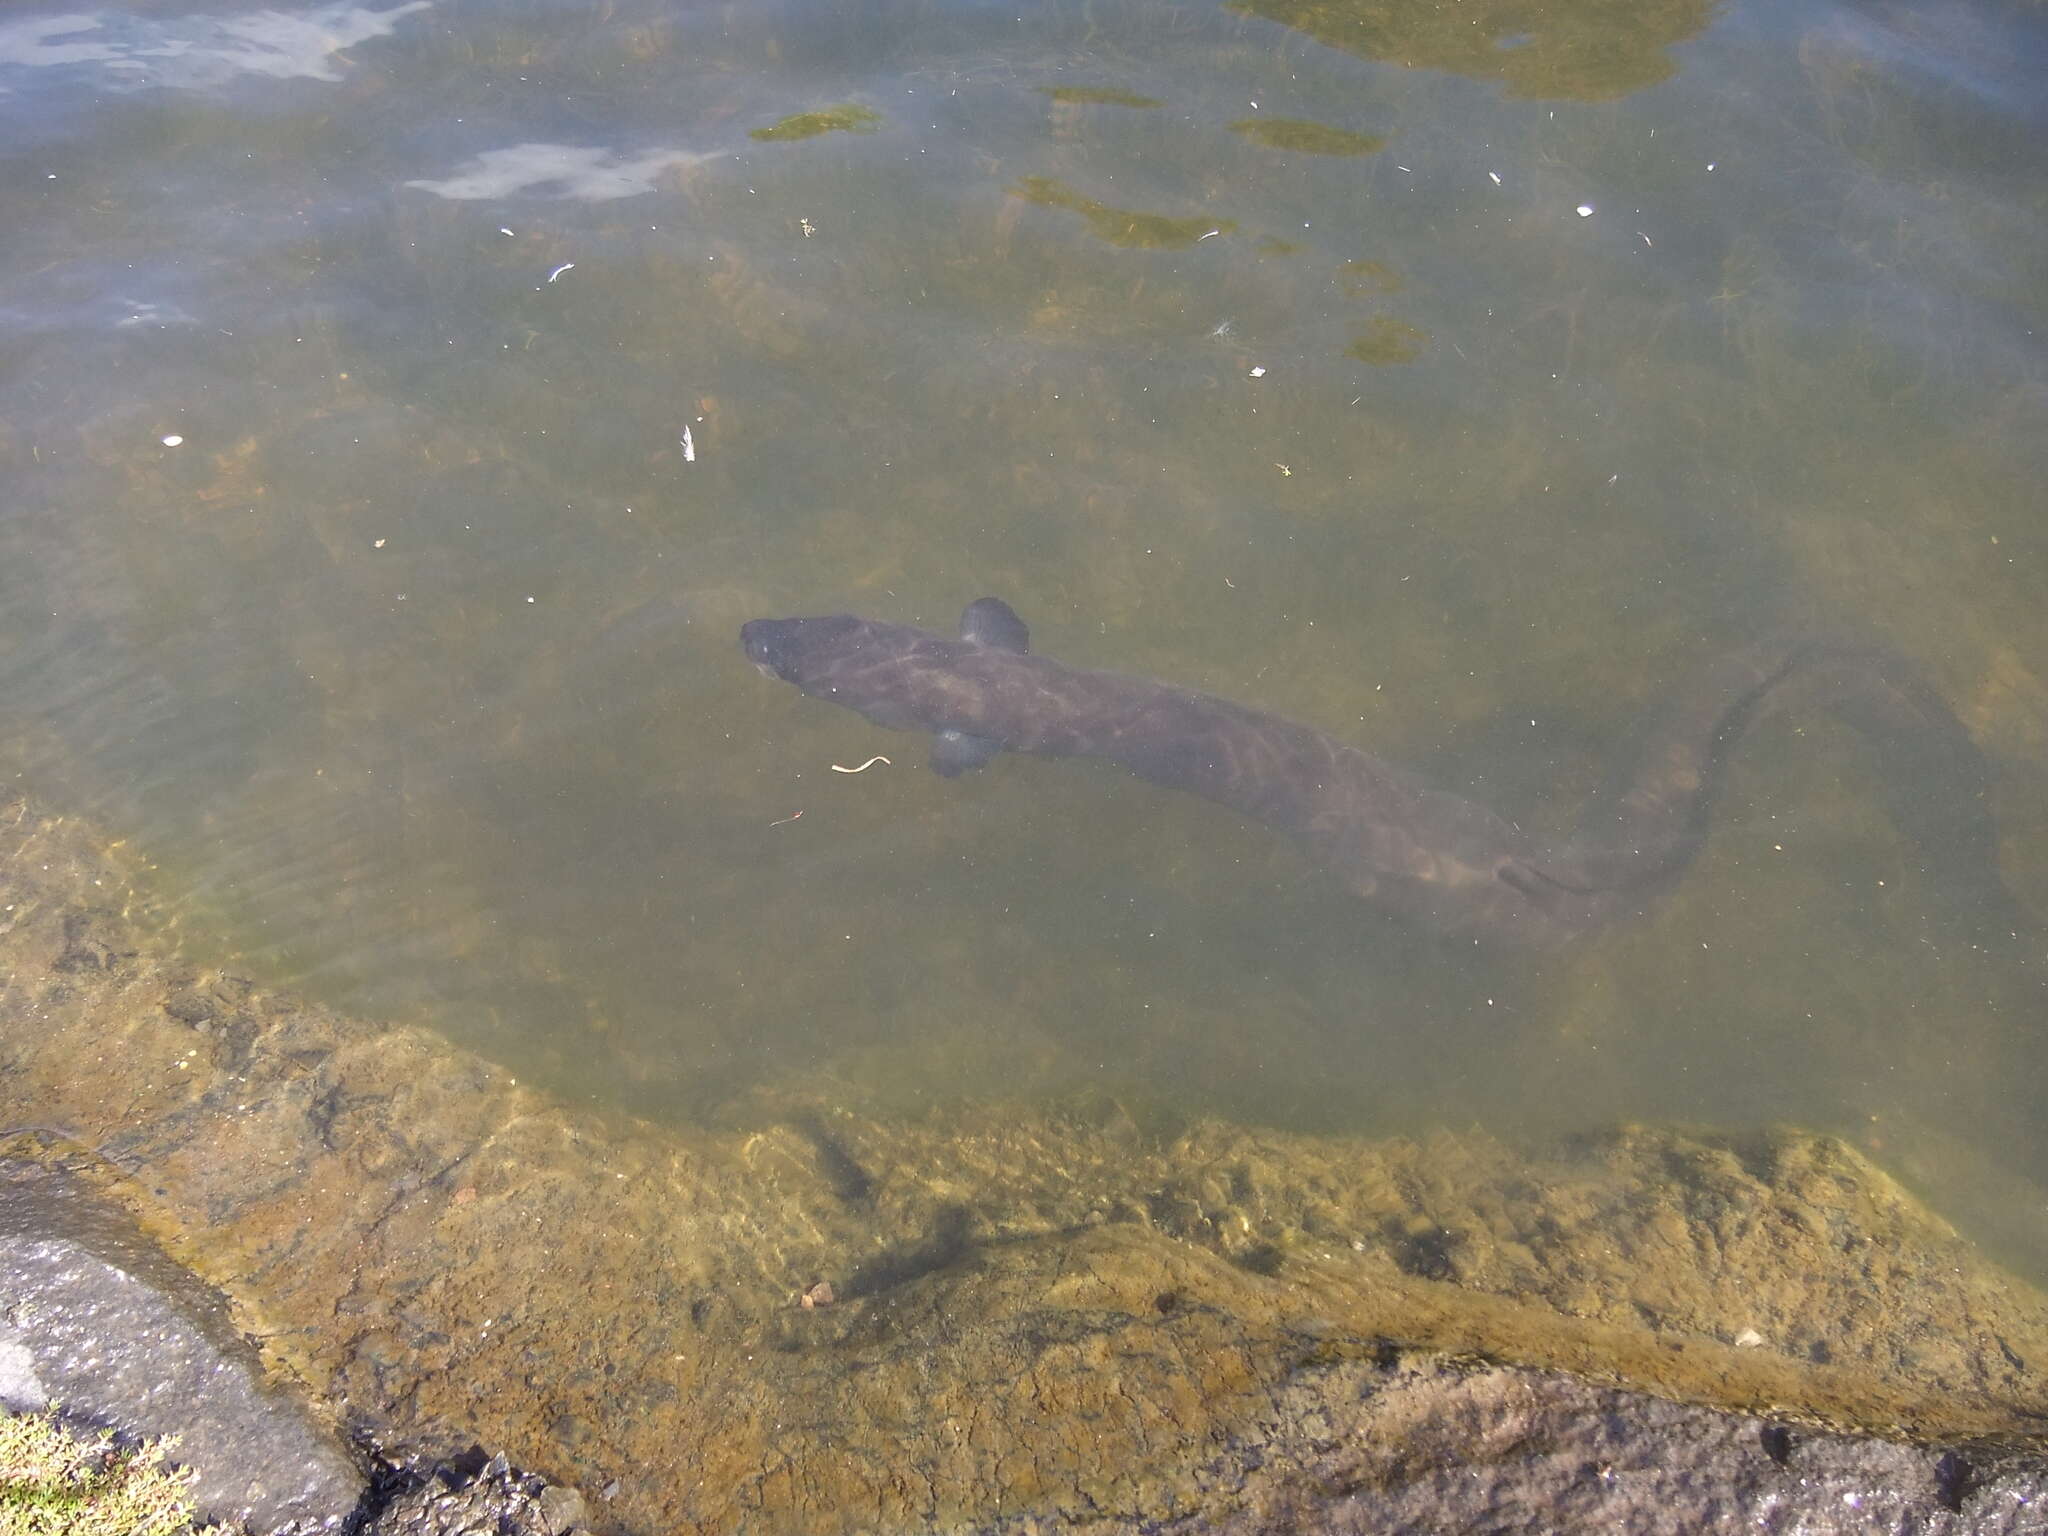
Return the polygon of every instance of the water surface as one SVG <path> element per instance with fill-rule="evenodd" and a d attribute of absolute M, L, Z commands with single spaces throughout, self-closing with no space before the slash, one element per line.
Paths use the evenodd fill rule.
<path fill-rule="evenodd" d="M 193 950 L 354 1010 L 422 1019 L 562 1092 L 678 1119 L 746 1117 L 797 1081 L 874 1109 L 1102 1091 L 1157 1115 L 1215 1113 L 1296 1130 L 1565 1129 L 1639 1119 L 1806 1123 L 1855 1135 L 2025 1252 L 2042 1212 L 2041 943 L 1974 946 L 1882 813 L 1884 763 L 1829 721 L 1777 721 L 1742 749 L 1708 856 L 1660 913 L 1560 956 L 1493 958 L 1386 927 L 1260 829 L 1091 765 L 1010 760 L 951 784 L 924 772 L 921 745 L 761 681 L 735 648 L 745 618 L 848 610 L 941 628 L 985 592 L 1011 601 L 1048 655 L 1200 687 L 1308 722 L 1544 826 L 1561 826 L 1638 715 L 1701 657 L 1786 622 L 1858 635 L 1913 657 L 1991 760 L 2006 879 L 2036 915 L 2048 906 L 2048 606 L 2045 596 L 2048 22 L 1996 4 L 1378 8 L 1339 4 L 733 5 L 412 0 L 381 6 L 14 8 L 0 25 L 0 701 L 5 770 L 145 847 Z"/>

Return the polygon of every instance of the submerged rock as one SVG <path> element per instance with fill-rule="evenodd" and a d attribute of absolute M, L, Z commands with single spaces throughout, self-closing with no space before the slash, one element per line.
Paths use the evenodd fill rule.
<path fill-rule="evenodd" d="M 363 1527 L 358 1536 L 566 1536 L 584 1528 L 587 1506 L 578 1492 L 514 1470 L 501 1453 L 476 1467 L 480 1452 L 465 1463 L 451 1462 L 425 1471 L 398 1475 L 391 1486 L 381 1490 L 381 1508 Z"/>
<path fill-rule="evenodd" d="M 1255 1536 L 1300 1531 L 1342 1536 L 1423 1530 L 1516 1536 L 1532 1531 L 1674 1536 L 1763 1531 L 1842 1536 L 1888 1531 L 1923 1536 L 2018 1536 L 2048 1528 L 2048 1463 L 2036 1458 L 1990 1457 L 1807 1429 L 1779 1421 L 1685 1406 L 1553 1373 L 1453 1364 L 1440 1359 L 1334 1366 L 1289 1390 L 1276 1418 L 1297 1433 L 1310 1424 L 1326 1426 L 1325 1442 L 1305 1458 L 1297 1475 L 1259 1492 L 1235 1512 L 1154 1526 L 1155 1536 Z"/>

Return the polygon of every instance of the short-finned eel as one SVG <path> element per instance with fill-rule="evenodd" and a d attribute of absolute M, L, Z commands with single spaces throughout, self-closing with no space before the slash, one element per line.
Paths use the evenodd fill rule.
<path fill-rule="evenodd" d="M 1707 665 L 1641 736 L 1629 764 L 1589 806 L 1573 843 L 1546 850 L 1482 804 L 1416 783 L 1408 774 L 1310 727 L 1210 695 L 1136 677 L 1067 666 L 1029 651 L 1027 627 L 1004 601 L 983 597 L 964 610 L 958 637 L 850 616 L 753 620 L 742 627 L 742 648 L 763 672 L 890 728 L 932 734 L 932 768 L 947 778 L 981 766 L 1000 751 L 1105 758 L 1156 784 L 1201 796 L 1286 833 L 1357 896 L 1441 934 L 1540 945 L 1560 942 L 1642 909 L 1685 870 L 1699 849 L 1729 750 L 1759 715 L 1798 697 L 1826 705 L 1916 770 L 1894 793 L 1891 811 L 1928 863 L 1966 889 L 1979 918 L 2002 924 L 2016 907 L 1997 876 L 1995 836 L 1985 803 L 1985 763 L 1952 712 L 1897 658 L 1877 650 L 1793 637 L 1760 641 Z"/>

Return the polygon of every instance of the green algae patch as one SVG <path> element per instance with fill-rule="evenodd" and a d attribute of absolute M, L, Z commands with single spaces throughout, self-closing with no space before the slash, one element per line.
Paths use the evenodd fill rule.
<path fill-rule="evenodd" d="M 1377 152 L 1385 147 L 1386 141 L 1383 137 L 1353 133 L 1306 120 L 1262 117 L 1237 120 L 1228 125 L 1231 130 L 1264 147 L 1292 152 L 1334 156 L 1360 156 Z"/>
<path fill-rule="evenodd" d="M 48 1413 L 0 1417 L 0 1533 L 9 1536 L 185 1536 L 192 1531 L 191 1472 L 162 1464 L 169 1441 L 150 1441 L 134 1446 L 117 1446 L 107 1430 L 79 1438 Z"/>
<path fill-rule="evenodd" d="M 1339 270 L 1339 281 L 1345 294 L 1351 297 L 1378 296 L 1398 292 L 1404 285 L 1403 279 L 1391 268 L 1382 262 L 1367 260 L 1355 260 L 1344 263 Z"/>
<path fill-rule="evenodd" d="M 1065 104 L 1110 105 L 1136 109 L 1158 108 L 1165 104 L 1160 100 L 1113 87 L 1062 87 L 1040 86 L 1038 90 L 1056 102 Z"/>
<path fill-rule="evenodd" d="M 1483 6 L 1399 6 L 1380 0 L 1228 0 L 1226 9 L 1291 28 L 1330 48 L 1420 71 L 1431 70 L 1502 82 L 1510 96 L 1541 99 L 1611 100 L 1656 84 L 1674 71 L 1671 49 L 1704 31 L 1715 13 L 1711 0 L 1591 0 L 1571 6 L 1545 5 L 1533 0 L 1495 0 Z"/>
<path fill-rule="evenodd" d="M 1355 336 L 1346 350 L 1346 355 L 1376 367 L 1413 362 L 1420 354 L 1422 346 L 1428 339 L 1426 331 L 1386 315 L 1373 317 Z"/>
<path fill-rule="evenodd" d="M 847 104 L 789 116 L 768 127 L 751 130 L 749 137 L 762 142 L 786 142 L 812 138 L 834 131 L 865 133 L 874 132 L 881 122 L 880 115 L 862 106 Z"/>
<path fill-rule="evenodd" d="M 1095 235 L 1113 245 L 1129 248 L 1160 249 L 1183 249 L 1213 234 L 1231 234 L 1237 227 L 1235 220 L 1216 220 L 1205 217 L 1183 218 L 1116 208 L 1080 194 L 1054 178 L 1029 175 L 1010 188 L 1012 194 L 1039 205 L 1080 213 Z"/>

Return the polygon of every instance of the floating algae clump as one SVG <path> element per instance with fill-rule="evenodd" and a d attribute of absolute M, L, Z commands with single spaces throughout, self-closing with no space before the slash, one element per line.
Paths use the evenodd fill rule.
<path fill-rule="evenodd" d="M 1412 362 L 1418 357 L 1428 334 L 1419 328 L 1385 315 L 1373 316 L 1346 348 L 1347 355 L 1372 365 L 1388 365 Z"/>
<path fill-rule="evenodd" d="M 768 127 L 752 130 L 749 137 L 759 141 L 781 142 L 812 138 L 832 131 L 873 132 L 882 119 L 876 112 L 857 105 L 847 104 L 810 112 L 791 115 Z"/>
<path fill-rule="evenodd" d="M 1039 90 L 1056 102 L 1068 104 L 1113 105 L 1137 109 L 1156 108 L 1163 105 L 1162 101 L 1118 88 L 1104 87 L 1062 87 L 1040 86 Z"/>
<path fill-rule="evenodd" d="M 1204 217 L 1180 218 L 1113 207 L 1082 195 L 1052 177 L 1026 176 L 1011 190 L 1013 194 L 1039 205 L 1066 209 L 1081 214 L 1098 237 L 1116 246 L 1157 249 L 1178 249 L 1190 246 L 1212 234 L 1229 234 L 1236 229 L 1235 221 Z"/>
<path fill-rule="evenodd" d="M 1305 120 L 1277 118 L 1251 118 L 1231 122 L 1231 130 L 1265 147 L 1321 155 L 1358 156 L 1376 152 L 1384 148 L 1386 140 L 1381 137 L 1354 133 Z"/>
<path fill-rule="evenodd" d="M 1347 296 L 1357 297 L 1398 292 L 1403 286 L 1403 279 L 1392 269 L 1382 262 L 1361 259 L 1346 262 L 1340 270 L 1339 280 Z"/>

